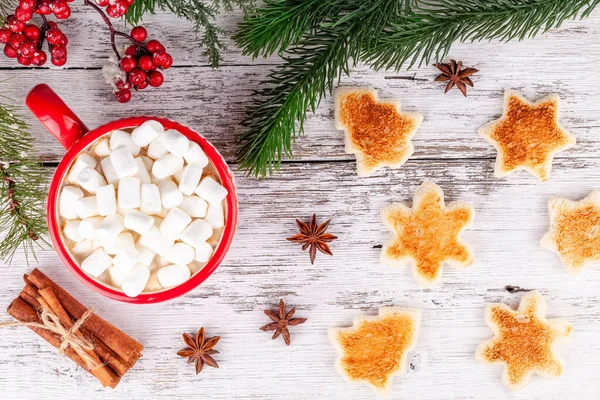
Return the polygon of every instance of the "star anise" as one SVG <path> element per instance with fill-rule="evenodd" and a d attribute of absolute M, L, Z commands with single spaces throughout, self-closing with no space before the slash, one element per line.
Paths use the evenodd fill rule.
<path fill-rule="evenodd" d="M 295 307 L 286 313 L 284 301 L 281 299 L 279 303 L 278 314 L 270 310 L 264 310 L 264 312 L 273 322 L 266 325 L 260 328 L 263 331 L 275 331 L 272 337 L 272 341 L 282 334 L 285 344 L 289 346 L 291 342 L 290 333 L 287 326 L 295 326 L 306 322 L 307 318 L 292 318 L 295 312 Z"/>
<path fill-rule="evenodd" d="M 195 366 L 196 374 L 199 374 L 205 364 L 214 368 L 219 368 L 219 366 L 212 356 L 212 355 L 220 353 L 213 349 L 219 340 L 219 336 L 209 338 L 205 338 L 204 328 L 201 328 L 194 339 L 191 335 L 184 333 L 183 336 L 183 341 L 190 347 L 180 350 L 177 354 L 181 357 L 188 357 L 188 363 L 195 362 Z"/>
<path fill-rule="evenodd" d="M 446 93 L 456 85 L 465 97 L 467 96 L 467 85 L 474 87 L 472 80 L 468 77 L 478 72 L 480 70 L 473 68 L 463 68 L 462 60 L 457 62 L 451 59 L 449 64 L 434 64 L 435 67 L 439 69 L 442 73 L 434 79 L 435 81 L 448 82 L 446 86 L 445 93 Z"/>
<path fill-rule="evenodd" d="M 305 250 L 310 247 L 309 253 L 311 264 L 314 264 L 317 249 L 324 254 L 333 255 L 327 243 L 337 238 L 338 237 L 331 234 L 325 233 L 331 220 L 329 220 L 317 226 L 316 219 L 316 214 L 313 214 L 309 224 L 307 224 L 297 219 L 296 220 L 300 233 L 285 239 L 297 243 L 302 244 L 302 250 Z"/>

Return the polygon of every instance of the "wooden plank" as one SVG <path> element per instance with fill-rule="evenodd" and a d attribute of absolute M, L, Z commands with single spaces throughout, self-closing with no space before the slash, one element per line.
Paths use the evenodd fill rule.
<path fill-rule="evenodd" d="M 96 382 L 61 358 L 28 331 L 18 329 L 2 331 L 0 367 L 4 394 L 11 398 L 59 398 L 66 393 L 111 399 L 148 397 L 197 398 L 199 393 L 213 399 L 281 399 L 283 387 L 287 398 L 375 398 L 369 388 L 349 386 L 334 370 L 335 353 L 325 334 L 330 326 L 348 326 L 356 314 L 374 314 L 380 306 L 412 306 L 423 310 L 423 325 L 408 375 L 395 378 L 392 398 L 447 399 L 463 398 L 562 399 L 567 392 L 579 398 L 598 398 L 597 376 L 599 347 L 596 322 L 600 313 L 600 296 L 597 289 L 600 268 L 587 268 L 580 277 L 571 277 L 553 254 L 539 247 L 539 240 L 548 228 L 546 201 L 557 194 L 577 200 L 598 187 L 597 173 L 600 163 L 598 158 L 557 159 L 550 181 L 542 184 L 524 172 L 505 179 L 493 178 L 493 160 L 410 160 L 401 171 L 387 171 L 374 177 L 357 179 L 353 162 L 290 164 L 271 180 L 247 180 L 238 174 L 240 222 L 235 242 L 224 263 L 206 283 L 189 294 L 169 303 L 146 306 L 126 305 L 105 299 L 84 287 L 66 270 L 52 251 L 40 253 L 41 268 L 85 304 L 94 304 L 95 311 L 146 345 L 144 356 L 115 391 L 101 391 Z M 379 249 L 375 248 L 390 236 L 378 217 L 381 207 L 393 201 L 410 203 L 414 191 L 424 179 L 432 179 L 444 189 L 448 201 L 461 200 L 471 202 L 477 210 L 474 226 L 462 235 L 474 246 L 476 262 L 466 270 L 446 268 L 440 286 L 422 291 L 411 278 L 410 268 L 392 268 L 378 264 Z M 472 357 L 478 344 L 492 334 L 483 321 L 484 307 L 491 302 L 505 302 L 515 307 L 522 294 L 506 291 L 505 285 L 541 290 L 548 297 L 548 316 L 568 319 L 575 327 L 571 344 L 559 348 L 566 365 L 564 377 L 554 380 L 532 379 L 530 386 L 511 396 L 501 384 L 501 368 L 480 365 Z M 329 231 L 340 238 L 332 244 L 333 258 L 319 254 L 314 266 L 298 246 L 283 240 L 296 232 L 294 218 L 308 219 L 314 211 L 320 219 L 333 218 Z M 220 335 L 219 370 L 207 369 L 199 376 L 174 353 L 183 347 L 182 330 L 192 332 L 205 325 L 208 335 Z M 268 321 L 261 310 L 274 306 L 281 296 L 298 309 L 297 316 L 309 318 L 307 323 L 294 329 L 290 348 L 257 329 Z M 0 304 L 7 304 L 22 288 L 21 274 L 29 270 L 21 253 L 12 265 L 0 267 Z"/>
<path fill-rule="evenodd" d="M 532 99 L 556 92 L 562 97 L 561 121 L 578 138 L 578 146 L 558 156 L 567 158 L 598 157 L 600 146 L 597 100 L 600 96 L 600 30 L 596 29 L 600 20 L 600 12 L 595 12 L 588 20 L 567 22 L 561 29 L 535 39 L 505 44 L 491 43 L 465 44 L 454 47 L 450 55 L 482 70 L 474 79 L 476 86 L 465 100 L 457 90 L 444 96 L 442 83 L 433 82 L 438 70 L 427 66 L 408 72 L 375 72 L 364 66 L 355 67 L 350 78 L 342 78 L 341 85 L 376 87 L 382 97 L 399 99 L 406 110 L 422 112 L 426 119 L 414 138 L 415 153 L 413 159 L 448 158 L 495 158 L 493 148 L 477 135 L 477 127 L 501 115 L 503 90 L 510 88 L 518 89 Z M 22 104 L 27 91 L 36 83 L 45 82 L 55 88 L 90 127 L 98 126 L 113 119 L 138 114 L 160 115 L 175 119 L 193 127 L 210 139 L 230 161 L 235 157 L 235 139 L 242 131 L 239 122 L 243 119 L 245 107 L 252 101 L 252 92 L 268 72 L 268 66 L 249 64 L 249 59 L 237 55 L 233 45 L 227 53 L 228 65 L 217 72 L 206 67 L 199 50 L 195 50 L 192 42 L 183 40 L 183 24 L 164 14 L 164 20 L 149 18 L 148 28 L 164 29 L 165 42 L 185 51 L 176 58 L 176 65 L 187 65 L 165 71 L 166 82 L 163 87 L 134 94 L 133 100 L 125 106 L 115 101 L 99 70 L 45 69 L 2 70 L 2 77 L 12 78 L 1 87 L 17 104 Z M 353 156 L 344 154 L 343 134 L 334 128 L 332 102 L 327 98 L 314 115 L 309 116 L 305 133 L 294 146 L 295 161 L 352 160 Z M 94 25 L 89 11 L 74 19 L 73 36 L 73 58 L 76 66 L 100 67 L 98 33 L 83 35 L 88 25 Z M 65 151 L 25 112 L 37 139 L 40 153 L 48 161 L 58 161 Z M 0 67 L 14 67 L 14 62 L 0 56 Z M 229 27 L 236 25 L 228 19 L 240 18 L 232 15 L 225 18 Z M 86 42 L 78 46 L 76 41 L 84 38 Z M 78 64 L 78 59 L 88 59 L 87 63 Z M 76 55 L 84 49 L 86 54 Z"/>

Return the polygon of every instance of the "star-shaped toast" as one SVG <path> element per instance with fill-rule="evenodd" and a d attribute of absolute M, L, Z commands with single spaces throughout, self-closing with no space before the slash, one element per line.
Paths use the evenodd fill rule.
<path fill-rule="evenodd" d="M 336 363 L 336 367 L 339 373 L 351 382 L 365 382 L 371 386 L 382 396 L 387 396 L 391 389 L 393 375 L 405 374 L 408 360 L 407 353 L 414 349 L 418 337 L 421 320 L 421 313 L 418 309 L 385 307 L 380 309 L 378 317 L 361 316 L 354 319 L 352 328 L 330 328 L 328 333 L 331 341 L 338 352 L 339 356 Z"/>
<path fill-rule="evenodd" d="M 576 140 L 570 133 L 563 128 L 559 122 L 559 96 L 555 94 L 544 97 L 535 102 L 530 102 L 514 90 L 506 90 L 504 98 L 504 113 L 502 117 L 483 126 L 479 130 L 479 134 L 495 147 L 498 153 L 496 158 L 495 177 L 503 177 L 519 170 L 526 170 L 536 177 L 541 181 L 546 181 L 551 172 L 553 156 L 559 152 L 574 146 Z"/>
<path fill-rule="evenodd" d="M 487 306 L 485 316 L 486 322 L 494 334 L 492 338 L 480 344 L 476 353 L 476 360 L 488 364 L 500 363 L 505 367 L 502 379 L 503 383 L 511 390 L 517 390 L 524 387 L 528 383 L 530 376 L 534 373 L 545 378 L 559 377 L 563 371 L 563 365 L 554 352 L 555 344 L 570 336 L 573 327 L 564 319 L 545 319 L 546 303 L 544 298 L 538 291 L 532 291 L 522 297 L 518 310 L 516 311 L 504 304 L 492 304 Z"/>
<path fill-rule="evenodd" d="M 412 154 L 414 150 L 411 139 L 423 120 L 423 116 L 418 113 L 401 111 L 400 103 L 396 101 L 390 102 L 379 102 L 376 90 L 361 88 L 346 88 L 337 88 L 335 96 L 335 113 L 336 129 L 345 131 L 345 153 L 356 155 L 358 176 L 368 176 L 383 167 L 398 168 L 404 164 Z"/>
<path fill-rule="evenodd" d="M 548 205 L 550 220 L 550 230 L 541 240 L 541 246 L 557 254 L 568 271 L 573 274 L 579 273 L 584 266 L 589 263 L 600 261 L 600 191 L 594 191 L 580 201 L 573 201 L 562 198 L 553 198 L 549 200 Z"/>
<path fill-rule="evenodd" d="M 462 202 L 455 202 L 445 206 L 443 190 L 433 182 L 426 181 L 417 190 L 414 195 L 411 209 L 400 203 L 393 203 L 385 207 L 381 213 L 384 224 L 394 233 L 394 237 L 383 246 L 380 259 L 382 263 L 392 266 L 401 266 L 411 263 L 413 267 L 413 275 L 418 282 L 427 288 L 436 284 L 441 277 L 443 264 L 447 263 L 455 267 L 466 267 L 472 264 L 474 258 L 472 248 L 460 239 L 460 233 L 465 229 L 470 226 L 474 218 L 475 210 L 470 204 Z"/>

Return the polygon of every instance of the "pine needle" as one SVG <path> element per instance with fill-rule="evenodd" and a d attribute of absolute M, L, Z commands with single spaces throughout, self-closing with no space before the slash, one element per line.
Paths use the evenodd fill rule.
<path fill-rule="evenodd" d="M 29 133 L 27 125 L 15 114 L 15 110 L 9 107 L 0 105 L 0 231 L 3 237 L 0 247 L 0 259 L 10 264 L 17 249 L 22 246 L 28 264 L 30 256 L 37 260 L 35 250 L 43 248 L 43 244 L 50 246 L 45 237 L 47 230 L 45 203 L 47 193 L 46 186 L 48 176 L 44 168 L 32 154 L 33 139 Z"/>
<path fill-rule="evenodd" d="M 349 74 L 349 67 L 359 60 L 368 63 L 376 69 L 399 69 L 441 60 L 448 52 L 453 43 L 487 40 L 522 40 L 558 27 L 568 19 L 587 17 L 598 4 L 600 0 L 400 0 L 393 2 L 380 0 L 267 0 L 264 6 L 245 19 L 235 36 L 237 42 L 246 54 L 267 56 L 277 52 L 281 53 L 284 63 L 271 72 L 267 79 L 259 84 L 261 89 L 256 92 L 242 124 L 247 128 L 238 139 L 238 160 L 249 175 L 264 176 L 279 168 L 283 155 L 292 157 L 291 144 L 302 133 L 307 111 L 316 109 L 322 98 L 331 93 L 335 82 L 344 74 Z"/>

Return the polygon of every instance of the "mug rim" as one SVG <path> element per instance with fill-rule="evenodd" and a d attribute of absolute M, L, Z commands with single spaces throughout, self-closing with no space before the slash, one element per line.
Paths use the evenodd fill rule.
<path fill-rule="evenodd" d="M 238 207 L 235 179 L 224 158 L 212 144 L 199 133 L 184 125 L 166 118 L 147 116 L 135 116 L 112 121 L 86 133 L 76 142 L 70 148 L 59 163 L 52 178 L 49 188 L 47 206 L 47 219 L 50 237 L 58 255 L 65 266 L 83 283 L 95 291 L 111 299 L 134 304 L 145 304 L 163 302 L 183 295 L 197 287 L 212 275 L 224 259 L 232 243 L 237 225 Z M 61 187 L 67 171 L 76 157 L 82 153 L 89 145 L 102 136 L 117 129 L 136 127 L 149 120 L 159 121 L 167 129 L 175 129 L 200 146 L 214 167 L 220 179 L 221 183 L 228 191 L 226 199 L 226 218 L 220 240 L 208 262 L 185 282 L 178 286 L 151 293 L 142 293 L 136 297 L 130 297 L 89 275 L 82 270 L 65 244 L 59 227 L 58 202 Z"/>

